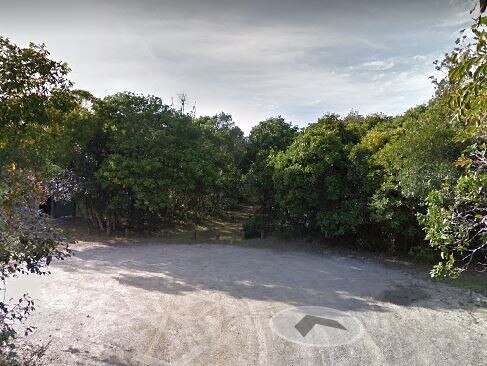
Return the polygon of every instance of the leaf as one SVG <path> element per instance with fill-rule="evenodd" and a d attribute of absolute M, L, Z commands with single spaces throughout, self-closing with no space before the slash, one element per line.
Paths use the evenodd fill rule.
<path fill-rule="evenodd" d="M 473 159 L 468 158 L 463 155 L 454 162 L 455 166 L 462 167 L 467 167 L 471 165 L 473 161 L 471 160 Z"/>

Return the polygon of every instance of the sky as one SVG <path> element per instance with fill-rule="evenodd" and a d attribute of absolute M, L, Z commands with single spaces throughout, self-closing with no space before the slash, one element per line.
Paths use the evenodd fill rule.
<path fill-rule="evenodd" d="M 434 73 L 433 61 L 452 49 L 459 30 L 472 22 L 469 12 L 473 2 L 468 0 L 165 0 L 0 0 L 0 33 L 20 45 L 30 42 L 45 43 L 54 59 L 66 61 L 72 70 L 70 77 L 76 88 L 85 89 L 100 97 L 122 91 L 158 95 L 168 104 L 181 93 L 187 94 L 189 106 L 195 105 L 197 115 L 212 115 L 222 111 L 231 114 L 236 123 L 246 132 L 257 123 L 269 117 L 280 115 L 302 127 L 329 112 L 345 114 L 352 110 L 365 114 L 373 113 L 400 114 L 414 105 L 428 101 L 434 90 L 428 77 Z"/>

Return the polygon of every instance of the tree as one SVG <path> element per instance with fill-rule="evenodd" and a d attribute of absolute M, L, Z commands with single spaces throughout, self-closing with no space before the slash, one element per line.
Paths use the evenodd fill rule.
<path fill-rule="evenodd" d="M 298 128 L 287 122 L 280 116 L 279 117 L 271 118 L 261 122 L 252 129 L 248 138 L 248 145 L 244 165 L 247 167 L 244 179 L 246 183 L 246 188 L 250 199 L 256 203 L 259 208 L 258 216 L 253 219 L 253 225 L 255 228 L 251 230 L 254 234 L 247 234 L 251 236 L 261 235 L 261 231 L 266 230 L 271 226 L 276 217 L 277 212 L 273 174 L 274 169 L 270 160 L 273 155 L 285 150 L 291 144 L 298 133 Z"/>
<path fill-rule="evenodd" d="M 276 154 L 273 159 L 274 172 L 273 177 L 276 190 L 277 201 L 286 218 L 293 226 L 306 231 L 313 231 L 317 230 L 327 237 L 340 236 L 354 232 L 355 228 L 362 223 L 361 209 L 357 200 L 353 193 L 353 183 L 348 178 L 348 161 L 346 153 L 346 147 L 352 136 L 347 130 L 344 122 L 336 115 L 327 115 L 314 124 L 308 126 L 294 141 L 286 151 Z"/>
<path fill-rule="evenodd" d="M 458 176 L 458 170 L 452 165 L 462 148 L 462 144 L 455 141 L 456 129 L 450 123 L 450 114 L 445 98 L 438 97 L 427 104 L 412 108 L 403 115 L 393 118 L 384 118 L 366 133 L 359 143 L 352 147 L 349 156 L 353 166 L 353 170 L 357 175 L 355 179 L 362 182 L 359 188 L 362 192 L 360 196 L 366 198 L 368 231 L 376 248 L 381 242 L 388 245 L 383 249 L 406 252 L 413 247 L 422 247 L 422 231 L 416 217 L 418 212 L 424 212 L 425 200 L 431 190 L 440 187 L 444 179 L 453 180 Z"/>
<path fill-rule="evenodd" d="M 93 102 L 93 110 L 77 121 L 82 125 L 73 134 L 78 146 L 72 152 L 72 162 L 69 166 L 77 180 L 79 200 L 84 203 L 91 219 L 108 232 L 114 229 L 127 228 L 139 230 L 151 227 L 156 230 L 161 223 L 171 223 L 178 219 L 186 220 L 193 219 L 212 212 L 227 198 L 231 196 L 231 191 L 236 184 L 231 176 L 239 176 L 236 160 L 242 137 L 241 132 L 225 114 L 213 119 L 199 119 L 195 121 L 192 117 L 172 109 L 156 97 L 136 95 L 131 93 L 119 93 Z"/>
<path fill-rule="evenodd" d="M 470 145 L 456 162 L 456 165 L 464 169 L 462 176 L 454 183 L 446 182 L 442 188 L 434 191 L 428 196 L 428 212 L 420 218 L 425 228 L 426 236 L 432 247 L 440 251 L 441 261 L 431 271 L 432 276 L 456 276 L 473 264 L 483 269 L 487 268 L 487 127 L 486 119 L 487 75 L 487 20 L 483 17 L 470 29 L 474 37 L 472 41 L 464 34 L 457 41 L 457 46 L 452 53 L 448 55 L 439 67 L 448 70 L 449 99 L 455 113 L 454 121 L 464 127 L 458 134 L 457 139 Z"/>
<path fill-rule="evenodd" d="M 66 76 L 69 70 L 66 64 L 50 60 L 46 47 L 31 44 L 26 48 L 19 47 L 5 38 L 0 38 L 0 280 L 5 281 L 8 277 L 21 273 L 43 274 L 53 258 L 63 259 L 69 253 L 62 237 L 37 210 L 37 205 L 45 196 L 45 187 L 41 178 L 46 175 L 49 160 L 39 145 L 52 126 L 50 116 L 55 110 L 64 110 L 67 95 L 71 85 Z M 13 361 L 17 356 L 12 342 L 16 335 L 15 321 L 22 321 L 33 309 L 33 302 L 26 296 L 13 307 L 6 303 L 0 301 L 0 358 Z"/>
<path fill-rule="evenodd" d="M 211 117 L 205 116 L 200 117 L 194 121 L 202 129 L 203 135 L 203 143 L 218 171 L 218 177 L 212 190 L 211 201 L 206 203 L 207 206 L 214 206 L 209 210 L 216 212 L 219 208 L 223 208 L 237 205 L 242 198 L 241 180 L 246 148 L 246 143 L 243 131 L 236 125 L 231 116 L 222 112 L 222 113 Z"/>

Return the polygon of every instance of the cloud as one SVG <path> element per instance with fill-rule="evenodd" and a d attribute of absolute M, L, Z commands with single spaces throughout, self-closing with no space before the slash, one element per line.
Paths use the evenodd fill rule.
<path fill-rule="evenodd" d="M 189 95 L 200 114 L 212 114 L 223 110 L 234 115 L 235 120 L 247 132 L 253 125 L 271 115 L 281 114 L 301 125 L 311 122 L 326 112 L 346 113 L 353 108 L 366 113 L 378 112 L 399 113 L 416 104 L 427 100 L 433 91 L 427 76 L 434 71 L 431 62 L 452 47 L 452 34 L 462 25 L 467 5 L 463 1 L 426 0 L 395 1 L 389 0 L 303 0 L 298 2 L 291 0 L 178 0 L 144 0 L 66 1 L 54 0 L 38 1 L 18 0 L 3 5 L 0 16 L 3 32 L 17 42 L 46 42 L 54 57 L 67 61 L 73 70 L 72 77 L 78 87 L 88 89 L 101 96 L 123 90 L 161 95 L 169 104 L 172 96 L 183 91 Z"/>
<path fill-rule="evenodd" d="M 351 70 L 376 71 L 385 71 L 390 69 L 394 67 L 395 63 L 392 61 L 386 61 L 378 60 L 376 61 L 372 61 L 363 63 L 359 65 L 350 67 Z"/>

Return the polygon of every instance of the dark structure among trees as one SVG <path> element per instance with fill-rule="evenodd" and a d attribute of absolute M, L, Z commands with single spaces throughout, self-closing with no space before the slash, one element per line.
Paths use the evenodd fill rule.
<path fill-rule="evenodd" d="M 42 204 L 39 207 L 42 213 L 46 214 L 54 218 L 69 217 L 76 217 L 76 205 L 74 200 L 68 201 L 56 200 L 51 197 L 47 197 L 49 198 Z"/>

